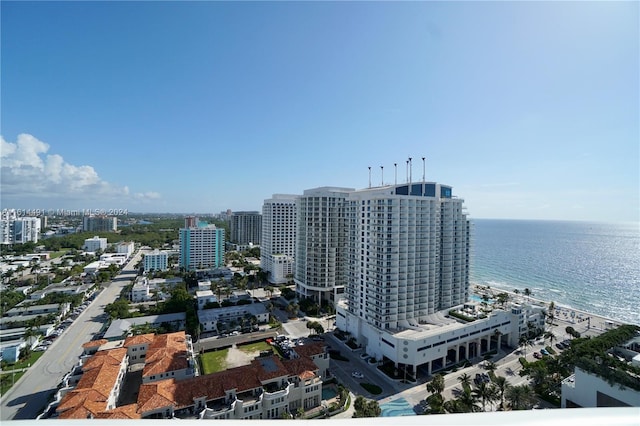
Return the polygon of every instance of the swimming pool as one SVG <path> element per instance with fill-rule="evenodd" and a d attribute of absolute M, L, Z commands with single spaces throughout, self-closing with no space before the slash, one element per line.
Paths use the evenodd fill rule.
<path fill-rule="evenodd" d="M 404 398 L 400 398 L 380 405 L 382 417 L 411 416 L 416 415 L 411 404 Z"/>
<path fill-rule="evenodd" d="M 322 390 L 322 400 L 329 400 L 337 396 L 337 394 L 336 390 L 332 387 L 323 387 Z"/>
<path fill-rule="evenodd" d="M 471 301 L 480 302 L 484 301 L 483 300 L 480 296 L 473 294 L 472 293 L 469 297 Z M 488 304 L 492 304 L 494 303 L 493 299 L 489 299 L 487 302 Z"/>

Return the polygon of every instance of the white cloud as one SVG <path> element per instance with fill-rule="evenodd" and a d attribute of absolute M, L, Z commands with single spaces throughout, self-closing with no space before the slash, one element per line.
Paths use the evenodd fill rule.
<path fill-rule="evenodd" d="M 3 200 L 34 200 L 41 199 L 54 200 L 58 203 L 64 204 L 72 200 L 78 201 L 91 200 L 117 200 L 123 202 L 127 200 L 135 200 L 156 199 L 161 196 L 155 192 L 142 193 L 131 195 L 128 187 L 115 185 L 101 179 L 95 169 L 87 164 L 78 166 L 67 163 L 61 155 L 48 153 L 50 146 L 29 134 L 19 134 L 15 143 L 8 142 L 0 135 L 0 164 Z"/>

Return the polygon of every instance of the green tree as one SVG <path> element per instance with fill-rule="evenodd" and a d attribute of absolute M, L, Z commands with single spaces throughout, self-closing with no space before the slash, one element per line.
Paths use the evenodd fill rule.
<path fill-rule="evenodd" d="M 380 407 L 377 401 L 373 400 L 368 400 L 361 396 L 357 396 L 354 402 L 354 406 L 355 412 L 353 418 L 375 417 L 379 417 L 381 413 Z"/>
<path fill-rule="evenodd" d="M 463 388 L 469 388 L 471 385 L 471 376 L 466 373 L 463 373 L 463 374 L 457 377 L 457 379 L 461 384 Z"/>
<path fill-rule="evenodd" d="M 486 403 L 488 402 L 490 403 L 498 399 L 498 394 L 497 390 L 493 384 L 484 382 L 480 382 L 477 386 L 473 391 L 474 396 L 480 400 L 482 404 L 482 411 L 486 411 Z"/>
<path fill-rule="evenodd" d="M 426 387 L 427 391 L 431 393 L 432 394 L 441 394 L 444 390 L 444 376 L 441 374 L 436 374 L 429 383 L 427 383 Z"/>
<path fill-rule="evenodd" d="M 535 400 L 535 396 L 530 386 L 523 384 L 525 385 L 514 386 L 508 389 L 506 393 L 506 398 L 509 402 L 512 410 L 527 410 L 532 408 Z"/>
<path fill-rule="evenodd" d="M 497 391 L 498 389 L 498 394 L 500 402 L 500 407 L 504 409 L 504 400 L 505 392 L 507 392 L 511 385 L 509 383 L 505 377 L 501 376 L 496 376 L 495 381 L 494 381 Z"/>

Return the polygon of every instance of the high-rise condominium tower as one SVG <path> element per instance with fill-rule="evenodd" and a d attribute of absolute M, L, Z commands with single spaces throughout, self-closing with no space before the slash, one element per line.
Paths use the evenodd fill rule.
<path fill-rule="evenodd" d="M 231 232 L 230 241 L 233 243 L 243 245 L 251 243 L 256 245 L 260 245 L 262 220 L 262 217 L 260 213 L 256 211 L 238 211 L 240 212 L 235 212 L 231 215 L 230 234 Z"/>
<path fill-rule="evenodd" d="M 296 195 L 290 195 L 274 194 L 272 198 L 264 201 L 262 212 L 262 235 L 260 251 L 261 255 L 261 267 L 268 275 L 269 282 L 277 284 L 286 283 L 293 276 L 295 260 L 296 234 L 296 200 L 300 197 Z"/>
<path fill-rule="evenodd" d="M 469 275 L 469 225 L 463 206 L 463 200 L 452 197 L 451 187 L 434 183 L 417 183 L 378 187 L 351 192 L 345 205 L 345 215 L 348 228 L 348 247 L 346 260 L 348 273 L 346 297 L 349 313 L 375 328 L 394 330 L 423 322 L 429 315 L 441 310 L 464 303 L 468 297 Z"/>
<path fill-rule="evenodd" d="M 225 233 L 223 228 L 218 228 L 214 225 L 210 225 L 203 222 L 199 222 L 198 226 L 192 226 L 179 229 L 179 244 L 180 252 L 179 265 L 187 269 L 206 268 L 214 268 L 223 266 L 224 262 L 224 255 Z"/>
<path fill-rule="evenodd" d="M 297 292 L 304 297 L 311 297 L 317 302 L 328 301 L 333 304 L 343 294 L 346 281 L 346 243 L 347 227 L 344 218 L 344 203 L 348 196 L 355 189 L 322 187 L 304 191 L 298 202 L 298 216 L 297 221 L 295 282 Z"/>

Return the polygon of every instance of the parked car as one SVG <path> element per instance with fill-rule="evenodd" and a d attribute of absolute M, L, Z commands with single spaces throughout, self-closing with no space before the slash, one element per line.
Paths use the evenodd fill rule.
<path fill-rule="evenodd" d="M 363 379 L 364 377 L 364 376 L 361 372 L 357 371 L 353 371 L 352 373 L 352 377 L 358 379 Z"/>
<path fill-rule="evenodd" d="M 540 354 L 541 353 L 535 352 L 534 351 L 534 355 L 533 353 L 534 358 L 539 359 L 543 358 L 542 357 Z"/>
<path fill-rule="evenodd" d="M 540 351 L 541 354 L 544 355 L 549 355 L 549 352 L 544 348 L 543 347 Z"/>

